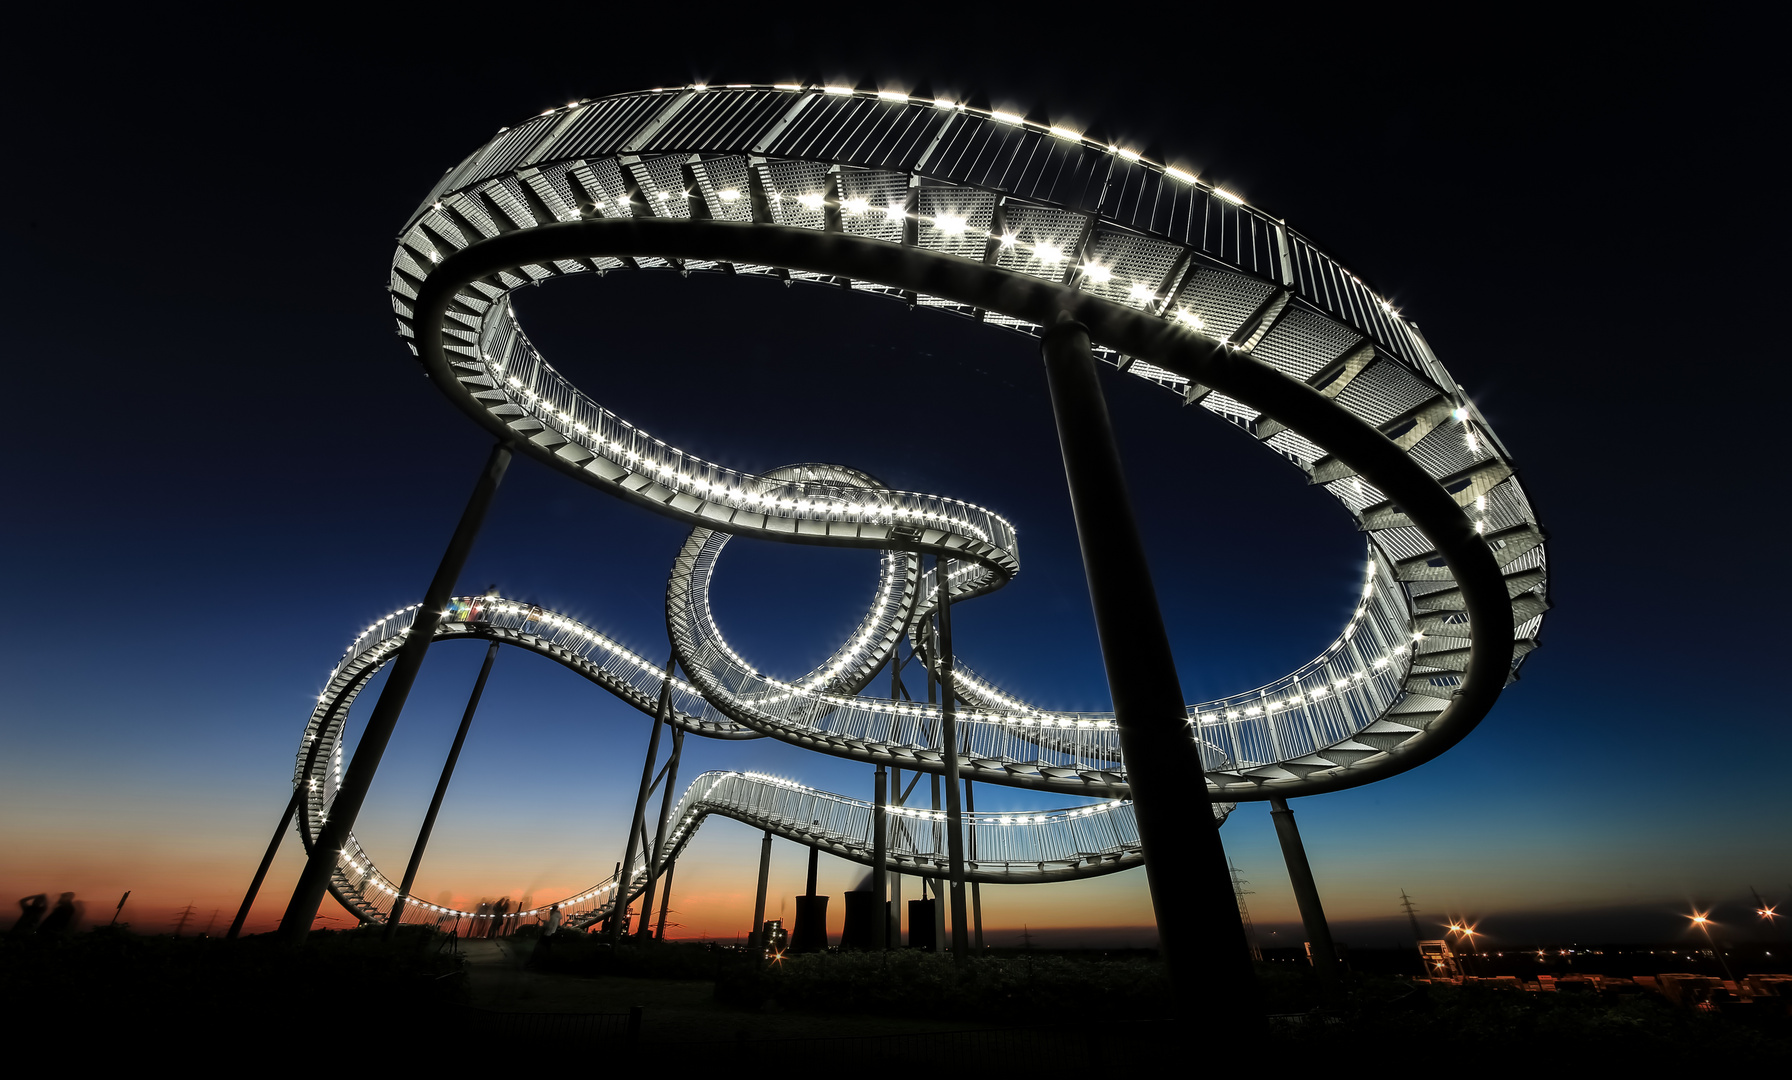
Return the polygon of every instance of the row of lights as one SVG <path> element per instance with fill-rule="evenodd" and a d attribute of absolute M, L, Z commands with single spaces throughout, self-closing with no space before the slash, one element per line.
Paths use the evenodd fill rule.
<path fill-rule="evenodd" d="M 488 365 L 510 385 L 512 397 L 522 397 L 528 406 L 563 425 L 558 432 L 618 465 L 655 478 L 657 482 L 711 502 L 762 513 L 788 512 L 803 516 L 832 513 L 852 516 L 875 523 L 886 516 L 891 522 L 916 521 L 959 532 L 990 544 L 990 532 L 971 521 L 927 507 L 915 508 L 894 503 L 847 502 L 843 498 L 797 497 L 775 490 L 783 485 L 746 474 L 737 474 L 738 484 L 712 482 L 663 461 L 657 461 L 618 440 L 606 439 L 598 432 L 548 403 L 547 399 L 515 375 L 503 376 L 504 364 L 487 358 Z M 932 495 L 920 495 L 921 499 L 989 515 L 1012 535 L 1016 532 L 1004 518 L 972 503 Z M 703 467 L 710 463 L 674 450 L 687 463 Z M 749 486 L 757 481 L 764 489 Z"/>
<path fill-rule="evenodd" d="M 772 89 L 789 92 L 819 92 L 822 96 L 843 97 L 866 97 L 896 103 L 929 106 L 941 112 L 972 113 L 1005 125 L 1036 130 L 1057 139 L 1108 153 L 1130 163 L 1141 165 L 1189 185 L 1198 185 L 1198 175 L 1178 167 L 1153 161 L 1134 150 L 1114 144 L 1103 144 L 1086 138 L 1084 133 L 1064 126 L 1039 123 L 1019 114 L 1004 110 L 979 108 L 950 98 L 920 98 L 901 91 L 880 90 L 872 92 L 836 85 L 813 87 L 797 84 L 772 84 Z M 1212 186 L 1213 195 L 1236 205 L 1245 206 L 1243 198 L 1228 190 Z M 755 84 L 727 84 L 723 89 L 753 89 Z M 707 84 L 693 84 L 683 89 L 702 92 L 710 89 Z M 569 111 L 586 103 L 574 100 L 562 108 Z M 550 107 L 540 115 L 547 116 L 564 110 Z M 650 92 L 663 93 L 669 88 L 656 88 Z"/>

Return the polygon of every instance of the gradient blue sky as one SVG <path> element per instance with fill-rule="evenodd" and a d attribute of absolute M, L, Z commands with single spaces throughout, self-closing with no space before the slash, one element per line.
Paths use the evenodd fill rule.
<path fill-rule="evenodd" d="M 487 447 L 483 436 L 434 391 L 394 336 L 383 290 L 393 232 L 438 174 L 501 126 L 573 97 L 698 80 L 822 79 L 954 93 L 1151 146 L 1286 218 L 1404 307 L 1512 449 L 1551 538 L 1554 611 L 1541 649 L 1483 727 L 1444 758 L 1385 783 L 1295 804 L 1329 911 L 1362 944 L 1399 939 L 1402 887 L 1431 919 L 1472 913 L 1494 934 L 1581 934 L 1606 923 L 1671 935 L 1685 906 L 1792 891 L 1782 670 L 1786 597 L 1774 409 L 1785 393 L 1785 349 L 1757 292 L 1784 281 L 1762 234 L 1777 221 L 1745 69 L 1698 39 L 1634 29 L 1549 46 L 1491 27 L 1482 42 L 1372 37 L 1285 43 L 1278 60 L 1209 58 L 1188 70 L 1086 52 L 1067 70 L 1041 37 L 907 49 L 831 42 L 795 27 L 637 47 L 622 61 L 566 42 L 436 65 L 397 61 L 469 43 L 366 26 L 347 38 L 294 27 L 277 41 L 197 23 L 85 28 L 40 26 L 41 55 L 5 73 L 13 150 L 1 230 L 15 455 L 0 548 L 14 570 L 0 648 L 0 892 L 77 891 L 98 910 L 134 889 L 127 917 L 153 930 L 186 902 L 230 916 L 282 804 L 308 702 L 353 632 L 420 594 Z M 861 295 L 808 286 L 647 274 L 558 283 L 518 299 L 525 322 L 552 360 L 624 417 L 704 457 L 753 470 L 818 459 L 989 505 L 1021 529 L 1022 576 L 954 616 L 961 655 L 999 683 L 1046 706 L 1096 710 L 1108 704 L 1042 379 L 1029 341 Z M 1350 610 L 1363 548 L 1342 510 L 1242 434 L 1139 383 L 1106 379 L 1184 682 L 1191 701 L 1249 687 L 1291 669 L 1330 641 Z M 619 855 L 647 722 L 542 658 L 502 654 L 418 884 L 421 895 L 556 897 L 601 878 Z M 651 656 L 663 653 L 662 582 L 684 529 L 518 461 L 463 579 L 572 613 Z M 769 671 L 795 675 L 832 650 L 873 591 L 875 555 L 735 542 L 723 558 L 716 611 L 737 647 Z M 433 650 L 356 831 L 394 868 L 408 848 L 480 657 L 468 646 Z M 984 889 L 989 927 L 1090 927 L 1064 939 L 1149 940 L 1150 907 L 1141 874 L 1071 884 Z M 755 833 L 719 820 L 706 825 L 681 865 L 675 908 L 686 933 L 732 936 L 750 919 Z M 684 771 L 745 767 L 868 796 L 870 769 L 775 743 L 689 740 Z M 1249 804 L 1223 830 L 1260 926 L 1288 938 L 1296 916 L 1264 805 Z M 276 920 L 298 870 L 290 845 L 271 876 L 250 928 Z M 799 892 L 802 850 L 778 843 L 773 896 Z M 980 810 L 1063 802 L 984 786 Z M 862 871 L 828 861 L 823 890 L 839 893 Z"/>

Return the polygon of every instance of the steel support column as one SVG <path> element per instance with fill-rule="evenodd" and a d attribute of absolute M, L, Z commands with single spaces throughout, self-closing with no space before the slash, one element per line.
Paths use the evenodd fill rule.
<path fill-rule="evenodd" d="M 644 763 L 622 863 L 618 869 L 616 894 L 608 931 L 612 945 L 618 943 L 625 934 L 632 877 L 633 860 L 637 852 L 637 838 L 644 840 L 642 824 L 645 804 L 649 794 L 662 731 L 669 714 L 671 683 L 676 658 L 668 657 L 655 714 L 649 746 Z"/>
<path fill-rule="evenodd" d="M 681 755 L 684 729 L 676 727 L 673 731 L 673 744 L 666 768 L 660 815 L 654 843 L 648 853 L 647 862 L 648 878 L 643 897 L 641 921 L 637 936 L 652 941 L 652 910 L 659 875 L 658 866 L 664 853 L 671 812 L 674 805 L 674 792 Z"/>
<path fill-rule="evenodd" d="M 417 872 L 441 805 L 500 646 L 494 639 L 489 646 L 421 827 L 403 878 L 398 896 L 388 917 L 384 936 L 390 940 L 401 922 L 403 910 L 411 893 Z"/>
<path fill-rule="evenodd" d="M 985 948 L 984 944 L 981 905 L 980 882 L 972 882 L 970 886 L 971 894 L 973 947 L 980 955 Z M 967 778 L 964 783 L 966 803 L 966 812 L 974 817 L 975 812 L 974 799 L 974 782 Z M 975 862 L 978 856 L 976 831 L 973 824 L 969 840 L 969 860 Z"/>
<path fill-rule="evenodd" d="M 675 859 L 666 866 L 664 887 L 661 897 L 661 905 L 657 923 L 656 940 L 663 942 L 676 863 Z"/>
<path fill-rule="evenodd" d="M 872 817 L 873 845 L 872 893 L 874 900 L 872 950 L 883 951 L 889 947 L 888 937 L 889 921 L 887 903 L 888 892 L 887 877 L 887 820 L 888 776 L 886 766 L 878 764 L 875 771 L 874 790 L 874 804 Z"/>
<path fill-rule="evenodd" d="M 937 605 L 940 647 L 937 662 L 939 675 L 942 728 L 942 746 L 946 795 L 947 836 L 950 882 L 952 951 L 955 960 L 962 961 L 968 956 L 969 945 L 965 890 L 964 838 L 953 671 L 953 649 L 950 613 L 950 562 L 935 556 L 935 576 L 939 599 Z"/>
<path fill-rule="evenodd" d="M 769 868 L 773 836 L 772 830 L 766 829 L 763 835 L 758 874 L 757 889 L 752 932 L 749 941 L 752 948 L 762 951 L 767 944 L 763 932 L 764 918 L 766 909 L 769 877 Z"/>
<path fill-rule="evenodd" d="M 1336 950 L 1294 816 L 1284 799 L 1277 797 L 1270 800 L 1273 820 L 1310 947 L 1315 972 L 1325 983 L 1336 983 L 1340 974 Z"/>
<path fill-rule="evenodd" d="M 353 828 L 383 754 L 434 636 L 443 608 L 447 603 L 511 458 L 510 448 L 501 443 L 494 446 L 430 583 L 361 738 L 281 922 L 280 935 L 290 943 L 299 944 L 307 937 L 336 866 L 336 861 Z"/>
<path fill-rule="evenodd" d="M 1257 1024 L 1255 980 L 1223 850 L 1204 781 L 1204 767 L 1188 728 L 1185 704 L 1085 326 L 1067 319 L 1049 327 L 1041 341 L 1044 361 L 1090 595 L 1118 728 L 1164 956 L 1186 1017 L 1204 1013 L 1221 1031 L 1234 1022 Z"/>

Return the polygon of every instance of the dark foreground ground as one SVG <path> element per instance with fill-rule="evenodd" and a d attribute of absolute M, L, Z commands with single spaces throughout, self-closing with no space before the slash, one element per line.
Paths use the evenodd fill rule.
<path fill-rule="evenodd" d="M 1410 1063 L 1446 1061 L 1525 1070 L 1561 1065 L 1702 1069 L 1792 1064 L 1792 1022 L 1782 1001 L 1714 1010 L 1674 1004 L 1653 992 L 1530 992 L 1503 986 L 1430 984 L 1357 973 L 1344 993 L 1327 997 L 1296 965 L 1269 963 L 1259 968 L 1262 1030 L 1220 1029 L 1211 1017 L 1168 1019 L 1169 983 L 1150 958 L 1036 955 L 977 958 L 964 965 L 919 953 L 815 955 L 766 964 L 731 950 L 677 944 L 614 954 L 591 938 L 563 938 L 543 957 L 530 937 L 460 943 L 458 953 L 420 932 L 390 944 L 365 931 L 319 932 L 297 952 L 258 937 L 237 942 L 138 936 L 118 929 L 71 936 L 0 941 L 0 1002 L 16 1052 L 40 1046 L 58 1066 L 181 1062 L 198 1069 L 235 1064 L 260 1071 L 323 1067 L 485 1066 L 501 1063 L 748 1060 L 777 1062 L 1026 1061 L 1068 1068 L 1164 1060 L 1162 1054 L 1263 1061 L 1283 1052 L 1360 1056 L 1370 1047 Z"/>

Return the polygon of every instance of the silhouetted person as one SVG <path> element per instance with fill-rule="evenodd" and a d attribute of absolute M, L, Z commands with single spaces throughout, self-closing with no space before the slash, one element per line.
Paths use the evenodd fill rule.
<path fill-rule="evenodd" d="M 43 919 L 38 932 L 45 935 L 59 935 L 69 932 L 76 922 L 77 912 L 73 892 L 63 892 L 56 905 Z"/>
<path fill-rule="evenodd" d="M 22 898 L 18 902 L 22 913 L 10 931 L 13 936 L 25 936 L 35 932 L 48 907 L 47 894 L 37 894 Z"/>
<path fill-rule="evenodd" d="M 551 905 L 543 924 L 543 929 L 530 958 L 529 963 L 533 965 L 547 957 L 552 947 L 554 936 L 560 927 L 562 920 L 562 914 L 559 904 Z"/>
<path fill-rule="evenodd" d="M 498 901 L 493 910 L 493 936 L 501 936 L 505 934 L 508 928 L 507 917 L 510 910 L 510 900 L 507 896 Z"/>

